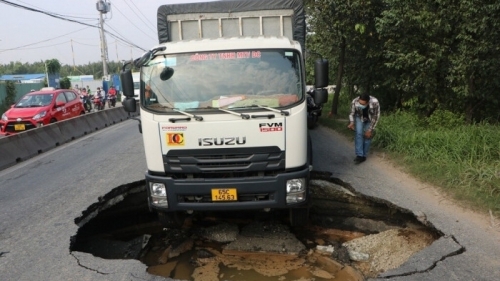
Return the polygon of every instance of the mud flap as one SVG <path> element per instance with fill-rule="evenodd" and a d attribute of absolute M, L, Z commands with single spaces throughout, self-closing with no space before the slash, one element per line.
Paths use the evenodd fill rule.
<path fill-rule="evenodd" d="M 307 225 L 309 218 L 309 204 L 306 204 L 308 205 L 304 207 L 292 208 L 289 211 L 289 217 L 290 223 L 292 227 L 304 227 Z"/>
<path fill-rule="evenodd" d="M 184 223 L 186 216 L 187 215 L 183 212 L 162 212 L 158 211 L 158 217 L 160 222 L 164 228 L 173 228 L 178 229 L 182 227 Z"/>

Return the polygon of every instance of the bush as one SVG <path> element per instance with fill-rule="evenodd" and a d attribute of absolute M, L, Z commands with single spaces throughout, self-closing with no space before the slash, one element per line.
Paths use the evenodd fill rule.
<path fill-rule="evenodd" d="M 6 81 L 6 95 L 5 99 L 1 102 L 0 107 L 0 115 L 2 114 L 9 109 L 11 105 L 15 103 L 16 96 L 16 92 L 15 85 L 13 81 Z"/>
<path fill-rule="evenodd" d="M 465 120 L 464 116 L 457 114 L 447 110 L 443 110 L 437 109 L 431 116 L 426 119 L 429 129 L 437 129 L 446 128 L 450 129 L 458 127 L 464 125 Z"/>

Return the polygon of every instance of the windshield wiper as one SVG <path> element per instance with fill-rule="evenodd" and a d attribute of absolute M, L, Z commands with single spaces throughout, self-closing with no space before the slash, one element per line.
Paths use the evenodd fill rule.
<path fill-rule="evenodd" d="M 255 115 L 241 114 L 234 111 L 224 109 L 220 108 L 216 108 L 219 110 L 235 115 L 242 117 L 242 119 L 259 118 L 266 118 L 271 119 L 275 117 L 275 114 Z M 276 110 L 272 108 L 268 107 L 261 107 L 275 112 L 281 113 L 283 115 L 289 115 L 289 113 L 288 112 Z M 241 107 L 234 107 L 231 109 L 237 108 L 242 109 L 247 108 L 260 107 L 262 106 L 252 105 L 251 106 Z"/>
<path fill-rule="evenodd" d="M 192 117 L 193 118 L 197 121 L 203 121 L 203 117 L 201 116 L 190 114 L 184 111 L 179 110 L 172 107 L 159 104 L 152 104 L 154 105 L 150 105 L 149 108 L 156 108 L 171 109 L 171 110 L 182 114 L 188 116 L 187 118 L 169 118 L 169 121 L 173 123 L 174 123 L 177 121 L 190 121 Z"/>
<path fill-rule="evenodd" d="M 193 118 L 197 121 L 203 121 L 203 117 L 201 116 L 195 115 L 179 110 L 178 110 L 174 108 L 173 111 L 183 114 L 189 117 L 187 118 L 170 118 L 169 121 L 173 123 L 174 123 L 177 121 L 190 121 L 192 117 Z"/>
<path fill-rule="evenodd" d="M 218 110 L 232 114 L 240 117 L 245 120 L 250 119 L 250 115 L 246 114 L 239 113 L 234 111 L 229 110 L 220 108 L 217 108 Z"/>
<path fill-rule="evenodd" d="M 221 111 L 237 116 L 242 117 L 240 118 L 247 120 L 245 119 L 250 119 L 251 116 L 247 114 L 243 114 L 233 111 L 225 109 L 218 107 L 208 106 L 204 106 L 206 107 L 201 107 L 196 109 L 215 109 Z"/>
<path fill-rule="evenodd" d="M 287 111 L 275 109 L 271 107 L 259 105 L 254 104 L 254 105 L 247 106 L 247 108 L 254 108 L 256 107 L 261 108 L 274 112 L 279 113 L 284 116 L 289 116 L 290 113 Z M 266 117 L 270 119 L 275 117 L 274 116 L 273 114 L 272 114 L 268 114 L 270 115 L 254 115 L 250 116 L 253 118 Z M 246 107 L 241 107 L 244 108 Z"/>

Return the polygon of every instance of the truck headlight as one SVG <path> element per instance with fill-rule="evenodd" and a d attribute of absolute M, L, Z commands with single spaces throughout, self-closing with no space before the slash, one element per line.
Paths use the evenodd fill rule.
<path fill-rule="evenodd" d="M 296 203 L 302 202 L 306 200 L 306 182 L 305 178 L 299 178 L 297 179 L 293 179 L 287 180 L 286 185 L 286 192 L 287 190 L 286 200 L 287 204 Z"/>
<path fill-rule="evenodd" d="M 150 183 L 150 192 L 152 201 L 151 201 L 153 205 L 166 208 L 168 207 L 168 203 L 166 189 L 165 185 L 162 183 Z"/>

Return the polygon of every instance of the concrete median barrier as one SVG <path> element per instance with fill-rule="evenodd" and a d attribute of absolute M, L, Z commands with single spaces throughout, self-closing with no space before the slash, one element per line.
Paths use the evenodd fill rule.
<path fill-rule="evenodd" d="M 108 120 L 107 116 L 104 111 L 97 111 L 99 112 L 95 112 L 87 114 L 84 117 L 92 130 L 92 131 L 96 131 L 104 128 L 108 126 Z"/>
<path fill-rule="evenodd" d="M 50 150 L 58 146 L 63 143 L 63 136 L 59 128 L 56 124 L 51 124 L 34 130 L 30 130 L 25 132 L 18 135 L 22 142 L 24 147 L 28 152 L 30 158 L 37 155 Z"/>
<path fill-rule="evenodd" d="M 79 138 L 96 131 L 128 119 L 139 115 L 139 111 L 130 114 L 124 111 L 122 107 L 114 108 L 86 114 L 84 115 L 31 130 L 11 136 L 0 138 L 0 170 L 4 169 L 50 150 L 58 146 Z"/>
<path fill-rule="evenodd" d="M 62 138 L 62 144 L 70 141 L 76 139 L 93 132 L 92 128 L 88 122 L 87 123 L 87 118 L 81 118 L 84 116 L 80 117 L 73 118 L 56 123 L 58 128 L 61 132 Z"/>
<path fill-rule="evenodd" d="M 113 124 L 126 120 L 128 118 L 127 114 L 124 110 L 123 108 L 119 107 L 118 108 L 114 108 L 107 110 L 106 111 L 110 123 Z"/>
<path fill-rule="evenodd" d="M 24 146 L 22 139 L 19 135 L 14 135 L 6 137 L 0 139 L 0 169 L 4 169 L 13 165 L 29 157 L 29 153 Z"/>

